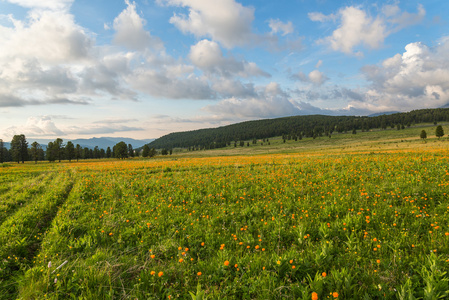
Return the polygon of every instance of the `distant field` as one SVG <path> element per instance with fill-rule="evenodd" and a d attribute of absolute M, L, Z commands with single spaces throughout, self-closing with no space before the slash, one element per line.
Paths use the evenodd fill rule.
<path fill-rule="evenodd" d="M 436 299 L 449 297 L 449 142 L 446 136 L 437 140 L 433 124 L 422 127 L 351 134 L 339 134 L 294 142 L 271 138 L 269 144 L 203 151 L 183 152 L 170 156 L 151 159 L 85 161 L 81 162 L 9 164 L 0 167 L 0 299 L 196 299 L 202 292 L 210 299 L 312 299 L 312 292 L 322 299 Z M 423 128 L 427 131 L 427 143 L 418 138 Z M 449 134 L 449 125 L 443 128 Z"/>

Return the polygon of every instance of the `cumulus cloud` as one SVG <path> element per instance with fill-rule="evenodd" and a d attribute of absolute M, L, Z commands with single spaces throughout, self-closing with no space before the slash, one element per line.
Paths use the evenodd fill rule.
<path fill-rule="evenodd" d="M 311 83 L 317 86 L 321 86 L 323 83 L 329 79 L 324 73 L 319 71 L 320 70 L 313 70 L 307 75 L 302 72 L 292 75 L 292 78 L 298 80 L 303 81 L 301 82 Z"/>
<path fill-rule="evenodd" d="M 133 50 L 144 50 L 148 48 L 153 48 L 159 50 L 164 46 L 159 38 L 151 36 L 150 32 L 146 31 L 144 28 L 146 21 L 136 13 L 136 3 L 126 0 L 127 8 L 114 20 L 113 27 L 116 32 L 114 38 L 114 42 L 120 45 L 125 46 Z"/>
<path fill-rule="evenodd" d="M 254 36 L 251 30 L 251 25 L 254 19 L 254 9 L 249 7 L 245 7 L 233 0 L 210 1 L 208 0 L 160 0 L 159 2 L 165 3 L 169 5 L 185 7 L 189 7 L 189 15 L 179 14 L 174 14 L 170 21 L 173 24 L 180 30 L 185 33 L 190 33 L 198 37 L 209 37 L 226 47 L 231 48 L 235 46 L 247 45 L 253 40 Z"/>
<path fill-rule="evenodd" d="M 340 23 L 337 29 L 333 31 L 332 35 L 320 40 L 319 42 L 327 44 L 335 51 L 340 51 L 344 53 L 359 56 L 364 54 L 360 51 L 355 51 L 354 49 L 361 46 L 371 49 L 377 49 L 383 46 L 385 38 L 394 32 L 398 31 L 402 28 L 416 24 L 422 21 L 425 15 L 425 10 L 422 5 L 418 5 L 418 12 L 415 14 L 401 11 L 397 5 L 387 5 L 382 8 L 382 13 L 375 17 L 370 16 L 366 11 L 358 7 L 351 6 L 340 9 L 338 13 L 326 16 L 318 12 L 309 13 L 309 18 L 313 21 L 321 22 L 334 21 L 338 20 Z"/>
<path fill-rule="evenodd" d="M 362 71 L 368 81 L 371 83 L 366 94 L 364 101 L 358 101 L 350 104 L 359 107 L 366 107 L 378 111 L 380 107 L 385 110 L 392 110 L 415 109 L 425 107 L 430 108 L 441 107 L 449 103 L 449 39 L 446 38 L 441 40 L 440 44 L 432 48 L 418 42 L 409 44 L 405 48 L 405 52 L 384 60 L 381 64 L 365 66 Z"/>
<path fill-rule="evenodd" d="M 300 113 L 300 110 L 294 101 L 290 100 L 287 93 L 280 88 L 279 84 L 273 82 L 259 89 L 256 96 L 247 98 L 242 98 L 232 97 L 225 99 L 214 105 L 207 106 L 202 110 L 223 116 L 231 116 L 241 118 L 265 118 L 287 116 L 294 115 Z"/>
<path fill-rule="evenodd" d="M 192 46 L 191 47 L 189 57 L 194 65 L 207 73 L 220 75 L 226 77 L 235 76 L 246 77 L 259 76 L 268 77 L 271 75 L 261 70 L 254 62 L 238 61 L 231 57 L 224 57 L 219 45 L 215 41 L 203 40 Z"/>
<path fill-rule="evenodd" d="M 278 19 L 270 19 L 269 22 L 269 26 L 271 29 L 272 34 L 281 33 L 282 33 L 282 36 L 284 36 L 294 32 L 294 30 L 292 22 L 290 21 L 286 23 L 283 22 Z"/>

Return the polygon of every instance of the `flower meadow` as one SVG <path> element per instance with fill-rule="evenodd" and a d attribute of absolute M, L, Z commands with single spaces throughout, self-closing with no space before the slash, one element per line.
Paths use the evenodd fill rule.
<path fill-rule="evenodd" d="M 202 299 L 429 299 L 449 298 L 449 149 L 424 149 L 396 150 L 365 153 L 341 153 L 310 152 L 282 154 L 191 158 L 181 157 L 121 161 L 109 160 L 76 163 L 11 165 L 0 169 L 0 299 Z"/>

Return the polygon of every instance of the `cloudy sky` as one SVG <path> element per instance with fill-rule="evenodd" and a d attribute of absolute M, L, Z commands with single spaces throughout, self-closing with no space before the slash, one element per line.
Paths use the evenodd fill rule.
<path fill-rule="evenodd" d="M 309 114 L 364 115 L 380 112 L 442 107 L 449 103 L 449 0 L 360 1 L 306 0 L 54 0 L 0 0 L 0 138 L 9 141 L 14 134 L 24 134 L 30 139 L 61 137 L 67 139 L 109 136 L 143 139 L 160 137 L 171 132 L 220 126 L 247 120 Z"/>

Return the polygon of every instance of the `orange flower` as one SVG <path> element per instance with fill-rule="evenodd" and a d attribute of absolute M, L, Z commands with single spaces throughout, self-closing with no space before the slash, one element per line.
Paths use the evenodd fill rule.
<path fill-rule="evenodd" d="M 163 272 L 162 271 L 158 273 L 158 277 L 159 277 L 163 276 Z"/>
<path fill-rule="evenodd" d="M 228 266 L 229 265 L 229 261 L 226 260 L 224 263 L 225 266 Z"/>
<path fill-rule="evenodd" d="M 202 272 L 198 272 L 197 275 L 197 276 L 201 276 L 202 274 Z"/>
<path fill-rule="evenodd" d="M 153 255 L 149 256 L 153 259 L 155 258 L 155 255 Z"/>
<path fill-rule="evenodd" d="M 312 292 L 312 294 L 311 299 L 314 300 L 318 300 L 318 294 L 316 292 Z"/>
<path fill-rule="evenodd" d="M 376 262 L 379 264 L 381 262 L 378 258 Z"/>
<path fill-rule="evenodd" d="M 327 275 L 326 271 L 325 273 L 324 271 L 322 274 L 322 277 L 326 277 Z"/>
<path fill-rule="evenodd" d="M 334 298 L 338 298 L 339 294 L 337 292 L 333 292 L 332 295 Z"/>
<path fill-rule="evenodd" d="M 150 275 L 154 275 L 155 273 L 155 271 L 151 271 L 150 274 Z"/>
<path fill-rule="evenodd" d="M 182 257 L 180 260 L 179 258 L 179 262 L 182 263 L 183 261 Z"/>

